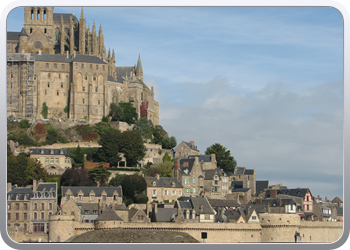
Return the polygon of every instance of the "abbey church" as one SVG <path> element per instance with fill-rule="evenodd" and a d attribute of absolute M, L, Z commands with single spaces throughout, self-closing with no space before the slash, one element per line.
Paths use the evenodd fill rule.
<path fill-rule="evenodd" d="M 100 25 L 97 32 L 94 22 L 91 28 L 87 23 L 82 9 L 79 20 L 74 14 L 64 14 L 54 13 L 54 7 L 25 7 L 23 29 L 19 32 L 7 32 L 7 115 L 19 118 L 34 119 L 44 118 L 42 112 L 44 102 L 48 109 L 48 118 L 85 120 L 89 122 L 98 122 L 105 116 L 109 114 L 110 103 L 129 102 L 136 108 L 139 117 L 147 117 L 155 125 L 159 124 L 159 104 L 154 99 L 154 87 L 149 88 L 143 81 L 143 70 L 140 55 L 135 66 L 115 66 L 115 50 L 106 52 L 102 25 Z"/>

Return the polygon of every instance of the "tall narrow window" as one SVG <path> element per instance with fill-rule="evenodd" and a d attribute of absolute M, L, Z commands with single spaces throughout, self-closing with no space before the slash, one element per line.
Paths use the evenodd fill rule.
<path fill-rule="evenodd" d="M 57 90 L 57 96 L 59 96 L 59 90 Z"/>
<path fill-rule="evenodd" d="M 82 101 L 83 105 L 85 102 L 85 100 L 83 98 Z"/>
<path fill-rule="evenodd" d="M 48 33 L 47 32 L 47 29 L 45 27 L 44 29 L 44 34 Z"/>
<path fill-rule="evenodd" d="M 34 11 L 35 10 L 31 9 L 31 20 L 35 19 L 34 18 Z"/>
<path fill-rule="evenodd" d="M 38 9 L 37 12 L 37 20 L 40 20 L 40 9 Z"/>
<path fill-rule="evenodd" d="M 43 19 L 46 20 L 47 16 L 46 9 L 44 9 L 43 14 Z"/>
<path fill-rule="evenodd" d="M 30 29 L 30 34 L 34 33 L 33 32 L 33 29 L 31 27 Z"/>

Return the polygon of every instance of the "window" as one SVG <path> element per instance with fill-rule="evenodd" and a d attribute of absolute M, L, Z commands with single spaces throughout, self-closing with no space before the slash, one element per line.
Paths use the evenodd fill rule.
<path fill-rule="evenodd" d="M 186 219 L 189 219 L 189 213 L 186 213 Z"/>
<path fill-rule="evenodd" d="M 55 163 L 58 164 L 59 163 L 59 159 L 57 158 L 55 158 Z"/>
<path fill-rule="evenodd" d="M 194 183 L 196 183 L 196 178 L 194 176 L 192 179 L 192 183 L 196 184 Z"/>
<path fill-rule="evenodd" d="M 46 67 L 48 70 L 49 66 L 49 63 L 46 63 Z"/>
<path fill-rule="evenodd" d="M 156 182 L 154 180 L 152 184 L 154 185 L 152 186 L 156 186 Z"/>
<path fill-rule="evenodd" d="M 24 220 L 27 220 L 27 213 L 24 213 Z"/>
<path fill-rule="evenodd" d="M 27 207 L 27 203 L 24 203 L 24 210 L 25 210 L 29 209 Z"/>
<path fill-rule="evenodd" d="M 61 69 L 65 69 L 65 65 L 63 64 L 61 64 Z"/>
<path fill-rule="evenodd" d="M 52 203 L 49 203 L 49 210 L 52 210 Z"/>
<path fill-rule="evenodd" d="M 196 193 L 198 193 L 198 188 L 196 188 Z"/>
<path fill-rule="evenodd" d="M 34 203 L 34 210 L 38 209 L 37 208 L 37 203 Z"/>
<path fill-rule="evenodd" d="M 19 210 L 19 203 L 16 203 L 16 210 Z"/>
<path fill-rule="evenodd" d="M 118 195 L 113 195 L 113 200 L 116 201 L 117 201 Z"/>
<path fill-rule="evenodd" d="M 75 64 L 75 69 L 79 68 L 78 67 L 78 64 L 76 62 Z"/>
<path fill-rule="evenodd" d="M 93 210 L 93 214 L 98 214 L 98 210 Z"/>
<path fill-rule="evenodd" d="M 164 195 L 168 195 L 168 190 L 164 190 Z"/>
<path fill-rule="evenodd" d="M 8 213 L 8 220 L 11 220 L 11 213 Z"/>
<path fill-rule="evenodd" d="M 95 87 L 95 92 L 98 92 L 98 87 Z"/>
<path fill-rule="evenodd" d="M 79 201 L 83 201 L 83 195 L 79 195 Z"/>
<path fill-rule="evenodd" d="M 106 201 L 106 195 L 102 195 L 102 201 Z"/>
<path fill-rule="evenodd" d="M 85 100 L 83 98 L 82 101 L 83 105 L 85 102 Z"/>
<path fill-rule="evenodd" d="M 94 197 L 95 199 L 94 195 L 90 195 L 90 201 L 94 201 Z"/>
<path fill-rule="evenodd" d="M 309 201 L 309 196 L 305 197 L 307 198 L 307 201 Z"/>
<path fill-rule="evenodd" d="M 98 105 L 100 105 L 100 100 L 98 100 Z"/>
<path fill-rule="evenodd" d="M 190 184 L 190 177 L 184 177 L 184 180 L 185 184 Z"/>
<path fill-rule="evenodd" d="M 32 34 L 33 30 L 34 29 L 30 28 L 30 34 Z"/>
<path fill-rule="evenodd" d="M 81 68 L 84 69 L 84 64 L 81 64 Z"/>
<path fill-rule="evenodd" d="M 34 216 L 35 221 L 37 218 L 37 213 L 35 211 Z"/>
<path fill-rule="evenodd" d="M 157 197 L 157 190 L 152 190 L 152 197 Z"/>
<path fill-rule="evenodd" d="M 54 158 L 50 158 L 50 163 L 53 164 L 54 162 Z"/>
<path fill-rule="evenodd" d="M 57 90 L 57 96 L 59 96 L 59 90 Z"/>
<path fill-rule="evenodd" d="M 63 82 L 61 82 L 61 88 L 63 88 Z"/>
<path fill-rule="evenodd" d="M 192 219 L 195 219 L 195 215 L 196 217 L 195 213 L 192 213 Z"/>
<path fill-rule="evenodd" d="M 45 96 L 47 94 L 47 90 L 45 90 Z"/>
<path fill-rule="evenodd" d="M 85 214 L 89 214 L 89 210 L 85 210 L 84 212 Z"/>
<path fill-rule="evenodd" d="M 16 220 L 19 220 L 19 213 L 16 213 Z"/>
<path fill-rule="evenodd" d="M 90 69 L 92 69 L 92 64 L 90 64 Z"/>
<path fill-rule="evenodd" d="M 176 191 L 173 190 L 172 193 L 173 197 L 174 196 L 176 195 Z"/>
<path fill-rule="evenodd" d="M 86 73 L 85 76 L 85 80 L 89 79 L 88 78 Z"/>
<path fill-rule="evenodd" d="M 83 85 L 82 89 L 83 93 L 85 91 L 85 87 Z"/>
<path fill-rule="evenodd" d="M 11 210 L 11 204 L 8 204 L 8 210 Z"/>
<path fill-rule="evenodd" d="M 252 219 L 255 220 L 256 220 L 256 216 L 252 216 Z"/>
<path fill-rule="evenodd" d="M 215 185 L 218 185 L 218 181 L 216 179 L 214 182 Z"/>
<path fill-rule="evenodd" d="M 44 212 L 41 212 L 41 218 L 43 221 L 44 217 Z"/>
<path fill-rule="evenodd" d="M 96 65 L 96 70 L 98 70 L 98 65 Z"/>
<path fill-rule="evenodd" d="M 144 216 L 142 215 L 138 215 L 137 220 L 142 220 L 143 221 L 144 220 Z"/>
<path fill-rule="evenodd" d="M 105 70 L 105 65 L 102 66 L 103 70 Z"/>
<path fill-rule="evenodd" d="M 56 70 L 57 66 L 57 63 L 54 63 L 54 67 Z"/>
<path fill-rule="evenodd" d="M 210 220 L 210 215 L 209 214 L 205 214 L 204 217 L 205 220 Z"/>
<path fill-rule="evenodd" d="M 51 76 L 49 72 L 48 74 L 48 78 L 49 80 Z"/>
<path fill-rule="evenodd" d="M 309 210 L 309 205 L 307 205 L 307 210 Z"/>
<path fill-rule="evenodd" d="M 96 75 L 93 75 L 93 81 L 96 81 Z"/>

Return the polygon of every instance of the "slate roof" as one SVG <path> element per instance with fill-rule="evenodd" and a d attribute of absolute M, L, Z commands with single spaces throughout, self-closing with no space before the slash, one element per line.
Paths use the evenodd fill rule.
<path fill-rule="evenodd" d="M 251 188 L 236 188 L 231 190 L 233 191 L 231 192 L 245 192 L 249 190 Z"/>
<path fill-rule="evenodd" d="M 53 13 L 53 21 L 56 22 L 61 22 L 61 15 L 63 18 L 63 22 L 70 22 L 70 18 L 71 16 L 73 21 L 78 21 L 77 17 L 76 16 L 72 14 L 62 13 Z"/>
<path fill-rule="evenodd" d="M 179 199 L 179 203 L 182 210 L 189 209 L 189 210 L 193 210 L 193 208 L 196 212 L 196 214 L 215 214 L 208 201 L 203 197 L 189 197 L 191 198 L 187 201 L 180 201 Z M 203 209 L 199 208 L 203 206 Z"/>
<path fill-rule="evenodd" d="M 308 188 L 300 188 L 295 189 L 276 189 L 277 191 L 277 195 L 287 195 L 301 198 L 305 197 L 306 194 L 308 190 Z M 270 196 L 270 189 L 266 190 L 265 198 L 269 198 Z"/>
<path fill-rule="evenodd" d="M 156 182 L 156 186 L 155 187 L 160 187 L 175 188 L 183 188 L 183 187 L 179 181 L 175 178 L 161 177 L 158 179 L 155 177 L 144 177 L 144 178 L 146 182 L 148 187 L 153 187 L 153 183 L 154 181 Z M 172 184 L 173 183 L 175 183 L 175 186 L 173 187 Z"/>
<path fill-rule="evenodd" d="M 209 202 L 212 207 L 239 207 L 241 206 L 238 202 L 234 200 L 222 199 L 208 199 Z"/>
<path fill-rule="evenodd" d="M 281 203 L 280 207 L 285 207 L 287 205 L 294 204 L 296 205 L 297 203 L 292 199 L 281 199 Z M 276 198 L 274 199 L 264 199 L 262 200 L 263 204 L 270 204 L 270 206 L 275 207 L 277 206 L 277 200 Z"/>
<path fill-rule="evenodd" d="M 199 152 L 200 151 L 196 148 L 198 147 L 188 142 L 183 142 L 193 150 L 195 150 Z"/>
<path fill-rule="evenodd" d="M 189 154 L 188 159 L 195 159 L 195 157 L 198 157 L 199 158 L 199 162 L 211 162 L 211 155 L 190 155 Z M 190 143 L 184 142 L 188 145 L 189 144 L 192 146 L 189 147 L 194 146 Z"/>
<path fill-rule="evenodd" d="M 20 36 L 21 32 L 14 32 L 8 31 L 7 34 L 7 41 L 13 40 L 14 41 L 18 41 L 19 39 L 19 34 Z"/>
<path fill-rule="evenodd" d="M 61 186 L 62 190 L 62 195 L 63 197 L 69 188 L 72 191 L 73 195 L 74 196 L 78 196 L 79 191 L 81 190 L 84 194 L 85 197 L 89 196 L 90 192 L 93 190 L 95 194 L 96 197 L 100 197 L 102 192 L 104 191 L 106 192 L 108 197 L 112 197 L 115 190 L 117 191 L 119 197 L 123 196 L 122 195 L 122 188 L 121 186 L 117 187 L 95 187 L 77 186 Z"/>
<path fill-rule="evenodd" d="M 343 216 L 343 208 L 337 208 L 337 216 Z"/>
<path fill-rule="evenodd" d="M 110 206 L 108 206 L 108 207 L 104 209 L 100 215 L 94 220 L 97 221 L 108 221 L 112 220 L 121 221 L 123 220 L 115 213 L 116 212 L 112 210 Z"/>
<path fill-rule="evenodd" d="M 17 195 L 19 194 L 19 196 L 17 200 L 24 201 L 22 200 L 30 200 L 33 196 L 33 192 L 32 188 L 15 188 L 13 189 L 6 194 L 11 198 L 7 200 L 16 200 Z M 27 198 L 25 199 L 24 198 L 26 194 Z"/>
<path fill-rule="evenodd" d="M 241 216 L 241 213 L 237 211 L 230 210 L 226 210 L 225 209 L 224 214 L 227 218 L 228 220 L 232 222 L 236 222 Z"/>
<path fill-rule="evenodd" d="M 180 162 L 180 168 L 179 170 L 181 173 L 186 175 L 185 170 L 186 169 L 188 169 L 188 176 L 191 172 L 192 168 L 194 164 L 195 159 L 181 159 Z M 182 164 L 185 162 L 188 162 L 188 167 L 186 167 Z"/>
<path fill-rule="evenodd" d="M 231 184 L 231 188 L 238 189 L 243 188 L 243 181 L 232 181 Z"/>
<path fill-rule="evenodd" d="M 263 204 L 251 204 L 249 205 L 251 210 L 255 210 L 258 213 L 263 213 L 268 212 L 267 207 L 267 205 Z"/>
<path fill-rule="evenodd" d="M 115 80 L 113 76 L 109 75 L 108 74 L 108 79 L 106 80 L 113 82 L 117 82 L 117 80 Z"/>
<path fill-rule="evenodd" d="M 236 175 L 243 175 L 245 172 L 245 167 L 237 167 L 236 170 Z"/>
<path fill-rule="evenodd" d="M 72 153 L 66 149 L 50 149 L 44 148 L 46 149 L 40 148 L 30 148 L 29 151 L 30 154 L 33 155 L 72 155 Z"/>
<path fill-rule="evenodd" d="M 133 66 L 117 66 L 115 67 L 116 71 L 117 78 L 116 80 L 117 82 L 121 82 L 122 83 L 124 79 L 123 78 L 127 75 L 129 78 L 130 76 L 130 72 L 135 73 L 135 67 Z"/>
<path fill-rule="evenodd" d="M 221 175 L 220 170 L 221 169 L 217 168 L 215 169 L 205 170 L 201 171 L 206 174 L 205 175 L 204 180 L 213 180 L 216 173 L 217 174 L 219 175 L 219 179 Z"/>
<path fill-rule="evenodd" d="M 38 187 L 37 187 L 36 191 L 45 192 L 45 191 L 56 192 L 57 184 L 58 183 L 39 183 Z"/>
<path fill-rule="evenodd" d="M 156 220 L 156 222 L 168 222 L 172 221 L 172 220 L 177 214 L 177 209 L 175 208 L 159 208 L 158 206 L 157 211 L 157 213 L 154 213 L 154 216 Z"/>
<path fill-rule="evenodd" d="M 81 210 L 81 215 L 97 215 L 98 213 L 98 203 L 80 203 L 82 204 L 78 204 L 82 207 L 80 208 Z M 97 214 L 94 214 L 94 210 L 97 210 Z M 88 213 L 86 214 L 85 212 L 87 209 Z"/>
<path fill-rule="evenodd" d="M 130 222 L 136 214 L 139 213 L 144 216 L 147 217 L 146 212 L 144 210 L 140 209 L 130 209 L 128 215 L 128 216 Z"/>
<path fill-rule="evenodd" d="M 34 56 L 35 61 L 53 62 L 60 62 L 69 63 L 73 60 L 72 59 L 71 57 L 66 58 L 68 57 L 66 55 L 44 54 L 40 54 L 42 55 L 32 53 L 31 55 Z"/>
<path fill-rule="evenodd" d="M 264 191 L 264 189 L 268 189 L 269 187 L 269 181 L 256 181 L 256 194 L 258 194 Z"/>
<path fill-rule="evenodd" d="M 255 173 L 254 169 L 246 169 L 244 173 L 246 175 L 254 175 L 254 171 Z"/>
<path fill-rule="evenodd" d="M 130 210 L 126 207 L 125 203 L 121 203 L 123 204 L 115 204 L 115 210 Z"/>
<path fill-rule="evenodd" d="M 94 63 L 103 64 L 107 64 L 107 63 L 98 57 L 97 56 L 87 55 L 77 55 L 71 60 L 74 62 L 81 62 Z"/>
<path fill-rule="evenodd" d="M 339 197 L 335 197 L 332 201 L 332 203 L 343 203 L 343 202 Z"/>

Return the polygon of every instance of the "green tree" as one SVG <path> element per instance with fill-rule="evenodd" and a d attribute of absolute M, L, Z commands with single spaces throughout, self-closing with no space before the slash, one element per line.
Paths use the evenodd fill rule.
<path fill-rule="evenodd" d="M 90 170 L 89 173 L 89 175 L 95 182 L 100 184 L 100 186 L 105 186 L 106 182 L 107 184 L 108 179 L 111 174 L 112 173 L 108 171 L 107 168 L 101 166 Z"/>
<path fill-rule="evenodd" d="M 81 168 L 77 168 L 74 167 L 67 169 L 63 174 L 61 178 L 61 184 L 64 186 L 88 186 L 95 182 L 94 181 L 89 175 L 89 171 L 87 169 Z"/>
<path fill-rule="evenodd" d="M 108 186 L 113 187 L 115 187 L 120 186 L 123 180 L 127 175 L 125 174 L 119 175 L 121 174 L 116 173 L 115 176 L 116 177 L 114 177 L 109 181 Z"/>
<path fill-rule="evenodd" d="M 152 135 L 154 132 L 154 130 L 152 122 L 149 120 L 147 120 L 147 117 L 143 117 L 136 121 L 132 131 L 140 135 L 144 140 L 151 139 L 152 139 Z"/>
<path fill-rule="evenodd" d="M 233 173 L 235 168 L 237 165 L 237 163 L 233 156 L 231 156 L 230 150 L 227 150 L 227 148 L 223 146 L 219 143 L 215 143 L 206 149 L 205 154 L 208 155 L 214 154 L 216 155 L 217 167 L 224 170 L 226 173 L 231 174 Z"/>
<path fill-rule="evenodd" d="M 136 175 L 127 175 L 123 180 L 121 184 L 122 186 L 123 194 L 127 197 L 133 199 L 131 200 L 135 200 L 135 196 L 138 194 L 139 194 L 144 191 L 147 187 L 146 181 L 145 181 L 144 177 Z"/>
<path fill-rule="evenodd" d="M 124 153 L 123 154 L 126 159 L 127 163 L 128 166 L 133 167 L 137 165 L 138 161 L 139 161 L 143 159 L 145 155 L 146 149 L 142 140 L 141 136 L 133 132 L 134 131 L 127 130 L 122 133 L 122 146 L 120 152 Z"/>
<path fill-rule="evenodd" d="M 165 161 L 163 162 L 158 164 L 153 167 L 150 168 L 145 171 L 145 175 L 148 176 L 153 177 L 158 173 L 160 177 L 172 177 L 172 170 L 174 165 L 173 162 L 169 161 Z"/>
<path fill-rule="evenodd" d="M 31 125 L 27 119 L 24 119 L 20 121 L 20 128 L 24 129 L 28 129 Z"/>
<path fill-rule="evenodd" d="M 104 133 L 111 129 L 111 127 L 110 123 L 104 122 L 98 122 L 100 123 L 96 123 L 95 126 L 95 132 L 100 136 Z"/>
<path fill-rule="evenodd" d="M 153 141 L 155 144 L 160 143 L 161 143 L 161 142 L 164 137 L 165 136 L 169 134 L 163 129 L 164 128 L 160 125 L 155 125 L 154 128 L 153 137 Z"/>
<path fill-rule="evenodd" d="M 119 104 L 111 103 L 110 106 L 110 111 L 109 115 L 113 118 L 110 120 L 115 121 L 119 121 L 126 122 L 129 124 L 134 124 L 136 121 L 138 117 L 138 115 L 136 111 L 136 108 L 133 107 L 131 103 L 127 102 L 120 102 Z"/>
<path fill-rule="evenodd" d="M 51 125 L 45 125 L 45 130 L 47 131 L 46 142 L 47 144 L 52 145 L 53 143 L 57 143 L 59 138 L 59 136 L 55 128 Z"/>
<path fill-rule="evenodd" d="M 174 136 L 170 137 L 167 135 L 161 140 L 162 146 L 162 148 L 166 149 L 170 149 L 174 148 L 177 144 L 176 139 Z"/>
<path fill-rule="evenodd" d="M 169 161 L 171 162 L 172 160 L 168 153 L 169 152 L 166 152 L 162 159 L 164 161 L 162 162 Z"/>
<path fill-rule="evenodd" d="M 11 155 L 13 155 L 9 144 L 7 144 L 7 157 Z"/>
<path fill-rule="evenodd" d="M 8 135 L 7 139 L 10 140 L 12 140 L 19 143 L 20 145 L 29 146 L 35 146 L 37 145 L 36 141 L 35 141 L 27 135 L 27 133 L 23 130 L 19 130 L 15 131 L 11 131 Z"/>
<path fill-rule="evenodd" d="M 27 158 L 27 162 L 26 169 L 24 173 L 25 176 L 25 180 L 27 184 L 31 184 L 34 179 L 36 179 L 46 181 L 47 175 L 47 174 L 46 170 L 43 169 L 41 163 L 35 159 L 31 158 Z"/>
<path fill-rule="evenodd" d="M 47 107 L 46 103 L 45 101 L 42 105 L 42 109 L 41 114 L 42 114 L 44 119 L 47 119 L 48 115 L 48 105 Z"/>
<path fill-rule="evenodd" d="M 106 129 L 101 135 L 100 138 L 99 143 L 102 147 L 98 150 L 97 154 L 100 160 L 104 162 L 107 162 L 111 164 L 111 166 L 117 166 L 118 163 L 121 159 L 118 154 L 120 151 L 123 142 L 123 138 L 122 133 L 118 130 L 112 128 L 108 128 L 110 129 Z"/>

